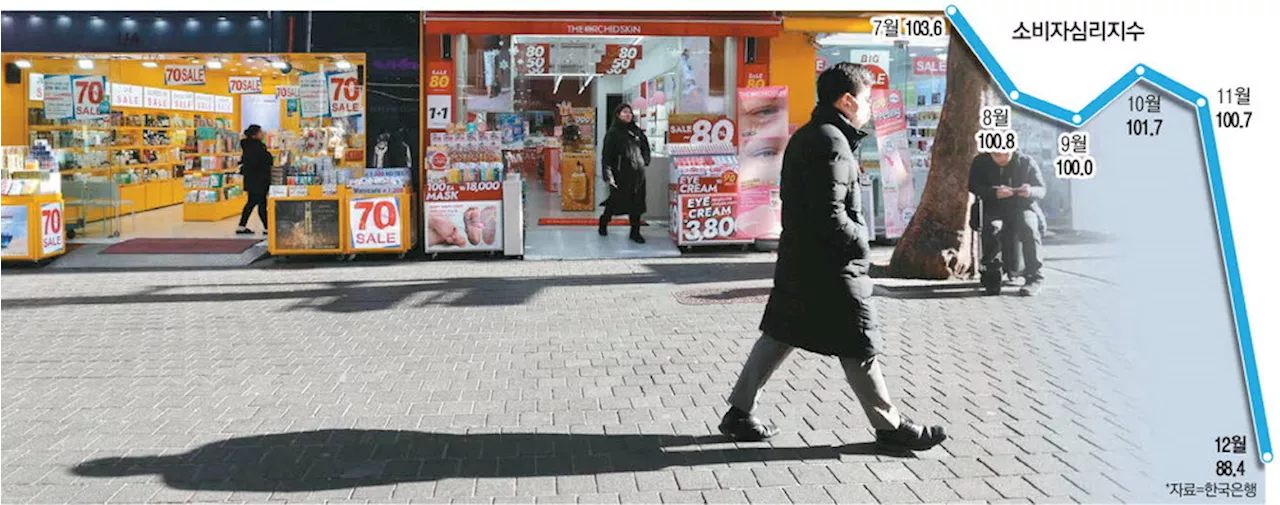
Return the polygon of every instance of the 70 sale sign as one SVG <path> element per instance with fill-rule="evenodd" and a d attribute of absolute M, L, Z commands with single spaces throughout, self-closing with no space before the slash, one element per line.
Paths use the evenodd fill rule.
<path fill-rule="evenodd" d="M 42 250 L 44 255 L 62 251 L 65 247 L 65 235 L 63 225 L 63 207 L 61 202 L 54 202 L 41 205 L 41 220 L 42 230 L 41 234 Z"/>
<path fill-rule="evenodd" d="M 99 119 L 107 117 L 110 113 L 110 102 L 108 98 L 106 76 L 73 76 L 71 80 L 75 119 Z"/>
<path fill-rule="evenodd" d="M 355 71 L 329 74 L 327 78 L 330 102 L 331 117 L 344 117 L 360 115 L 364 113 L 364 87 L 360 84 Z"/>
<path fill-rule="evenodd" d="M 374 197 L 370 198 L 357 198 L 350 200 L 348 210 L 351 245 L 352 249 L 398 249 L 403 247 L 400 201 L 398 197 Z"/>

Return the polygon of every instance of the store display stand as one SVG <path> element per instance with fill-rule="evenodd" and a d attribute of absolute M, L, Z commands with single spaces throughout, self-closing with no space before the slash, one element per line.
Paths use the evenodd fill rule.
<path fill-rule="evenodd" d="M 64 203 L 60 189 L 61 179 L 47 143 L 35 145 L 29 157 L 25 147 L 5 147 L 0 167 L 3 183 L 0 199 L 0 236 L 3 242 L 0 251 L 0 260 L 7 262 L 28 262 L 35 263 L 66 254 L 66 230 L 64 224 Z"/>
<path fill-rule="evenodd" d="M 669 203 L 671 211 L 671 234 L 677 246 L 686 252 L 695 247 L 735 245 L 749 246 L 757 241 L 743 236 L 736 229 L 739 196 L 737 190 L 739 171 L 736 146 L 730 143 L 709 143 L 705 144 L 670 144 L 668 148 L 671 156 Z"/>

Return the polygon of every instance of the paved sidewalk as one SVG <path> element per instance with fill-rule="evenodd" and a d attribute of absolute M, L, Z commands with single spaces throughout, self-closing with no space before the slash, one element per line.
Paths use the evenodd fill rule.
<path fill-rule="evenodd" d="M 2 276 L 2 490 L 4 503 L 116 502 L 717 503 L 1113 502 L 1126 495 L 1118 471 L 1137 466 L 1124 424 L 1124 392 L 1109 380 L 1109 368 L 1125 366 L 1124 356 L 1103 319 L 1084 317 L 1104 302 L 1109 285 L 1081 275 L 1054 275 L 1040 298 L 976 297 L 972 284 L 883 282 L 878 302 L 887 336 L 886 375 L 902 411 L 920 421 L 945 423 L 953 440 L 916 458 L 879 455 L 870 449 L 873 434 L 834 360 L 799 353 L 776 374 L 762 398 L 762 416 L 778 422 L 788 434 L 769 444 L 731 444 L 713 436 L 729 389 L 753 341 L 773 267 L 771 256 L 588 262 L 418 262 L 333 268 L 300 266 L 160 273 L 58 272 Z"/>

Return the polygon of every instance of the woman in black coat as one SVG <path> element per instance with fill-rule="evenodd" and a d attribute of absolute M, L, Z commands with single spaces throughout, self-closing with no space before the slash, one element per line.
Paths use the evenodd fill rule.
<path fill-rule="evenodd" d="M 251 125 L 244 133 L 245 137 L 240 142 L 242 154 L 240 172 L 243 176 L 244 189 L 249 197 L 242 211 L 237 234 L 254 234 L 247 226 L 249 217 L 256 206 L 263 226 L 263 235 L 267 234 L 268 227 L 267 212 L 267 196 L 271 180 L 271 172 L 274 162 L 273 156 L 262 141 L 264 133 L 259 125 Z"/>
<path fill-rule="evenodd" d="M 599 235 L 606 236 L 609 223 L 615 215 L 629 215 L 631 227 L 631 240 L 643 244 L 645 240 L 640 232 L 641 218 L 646 209 L 646 176 L 645 171 L 651 160 L 649 141 L 642 130 L 636 123 L 631 106 L 623 103 L 614 112 L 615 119 L 605 137 L 603 145 L 603 178 L 610 188 L 610 195 L 602 205 L 604 209 L 599 222 Z"/>

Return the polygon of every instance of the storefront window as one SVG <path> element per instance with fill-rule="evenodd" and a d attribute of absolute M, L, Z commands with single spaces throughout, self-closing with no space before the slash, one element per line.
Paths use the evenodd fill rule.
<path fill-rule="evenodd" d="M 650 141 L 654 154 L 665 154 L 668 118 L 672 114 L 731 115 L 732 103 L 726 88 L 728 66 L 725 59 L 727 40 L 723 37 L 484 35 L 469 34 L 457 37 L 455 51 L 464 57 L 457 59 L 460 122 L 484 124 L 487 129 L 502 129 L 518 123 L 523 131 L 526 144 L 544 144 L 556 139 L 563 141 L 567 126 L 571 141 L 590 136 L 596 147 L 612 120 L 612 111 L 621 103 L 631 104 Z M 565 108 L 594 111 L 593 132 L 582 132 L 578 125 L 564 125 Z"/>

